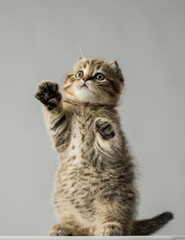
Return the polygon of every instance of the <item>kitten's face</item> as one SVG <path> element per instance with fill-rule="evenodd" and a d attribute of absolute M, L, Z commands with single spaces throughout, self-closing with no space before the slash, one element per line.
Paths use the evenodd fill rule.
<path fill-rule="evenodd" d="M 66 77 L 64 83 L 63 89 L 65 97 L 68 99 L 85 102 L 98 103 L 116 105 L 120 98 L 124 85 L 124 80 L 120 70 L 116 62 L 112 62 L 110 63 L 106 61 L 98 59 L 92 58 L 88 59 L 84 58 L 79 60 L 72 71 Z"/>

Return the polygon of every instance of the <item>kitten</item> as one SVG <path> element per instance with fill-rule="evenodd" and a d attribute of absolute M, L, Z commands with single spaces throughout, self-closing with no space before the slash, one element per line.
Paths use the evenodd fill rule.
<path fill-rule="evenodd" d="M 165 212 L 151 219 L 136 221 L 136 213 L 137 193 L 135 185 L 135 172 L 133 160 L 130 154 L 124 134 L 120 127 L 120 122 L 118 112 L 116 108 L 122 95 L 124 87 L 124 79 L 117 63 L 93 58 L 83 58 L 77 62 L 73 69 L 65 78 L 63 88 L 63 94 L 60 93 L 58 84 L 52 82 L 46 81 L 40 84 L 35 97 L 42 103 L 48 130 L 55 148 L 60 154 L 60 160 L 57 170 L 55 179 L 54 202 L 59 223 L 53 226 L 50 233 L 51 235 L 78 236 L 88 235 L 89 236 L 100 235 L 107 236 L 130 235 L 147 235 L 153 233 L 174 217 L 171 212 Z"/>

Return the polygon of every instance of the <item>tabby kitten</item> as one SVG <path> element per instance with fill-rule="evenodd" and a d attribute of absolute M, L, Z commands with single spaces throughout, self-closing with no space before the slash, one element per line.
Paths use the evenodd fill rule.
<path fill-rule="evenodd" d="M 42 103 L 48 130 L 55 148 L 60 154 L 60 160 L 57 170 L 55 179 L 54 202 L 59 223 L 53 226 L 50 233 L 52 235 L 67 236 L 89 235 L 87 236 L 102 235 L 106 236 L 131 235 L 147 235 L 152 233 L 160 228 L 166 223 L 174 217 L 169 211 L 150 219 L 139 221 L 135 220 L 137 193 L 135 186 L 135 175 L 134 164 L 128 148 L 125 137 L 120 127 L 120 122 L 118 113 L 116 109 L 123 92 L 124 86 L 124 79 L 117 63 L 93 58 L 83 58 L 77 62 L 73 69 L 65 78 L 63 88 L 63 94 L 60 93 L 58 84 L 52 82 L 46 81 L 40 84 L 35 97 Z"/>

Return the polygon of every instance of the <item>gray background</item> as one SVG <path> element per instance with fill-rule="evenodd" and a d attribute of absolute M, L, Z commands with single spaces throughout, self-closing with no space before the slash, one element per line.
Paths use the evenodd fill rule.
<path fill-rule="evenodd" d="M 85 57 L 97 57 L 109 60 L 118 60 L 119 64 L 123 71 L 126 81 L 126 87 L 123 101 L 119 109 L 123 128 L 127 136 L 132 152 L 136 159 L 140 202 L 138 209 L 138 218 L 151 217 L 165 210 L 172 210 L 175 214 L 175 219 L 162 230 L 157 235 L 185 234 L 185 173 L 185 78 L 185 1 L 177 0 L 121 0 L 80 0 L 0 0 L 0 7 L 0 150 L 0 235 L 47 235 L 52 224 L 56 222 L 51 203 L 52 182 L 57 162 L 57 153 L 52 151 L 48 135 L 46 131 L 40 106 L 33 96 L 37 86 L 42 80 L 49 79 L 61 84 L 61 80 L 79 58 L 80 54 L 76 41 L 79 41 Z"/>

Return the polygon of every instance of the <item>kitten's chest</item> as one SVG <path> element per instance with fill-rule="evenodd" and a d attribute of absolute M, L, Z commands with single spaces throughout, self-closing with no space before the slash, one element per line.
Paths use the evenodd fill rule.
<path fill-rule="evenodd" d="M 74 150 L 75 146 L 78 150 L 79 151 L 87 151 L 94 145 L 95 137 L 94 122 L 95 118 L 92 112 L 91 112 L 88 108 L 84 110 L 77 113 L 79 114 L 74 115 L 73 121 L 72 122 L 71 141 L 71 148 L 73 148 Z"/>

